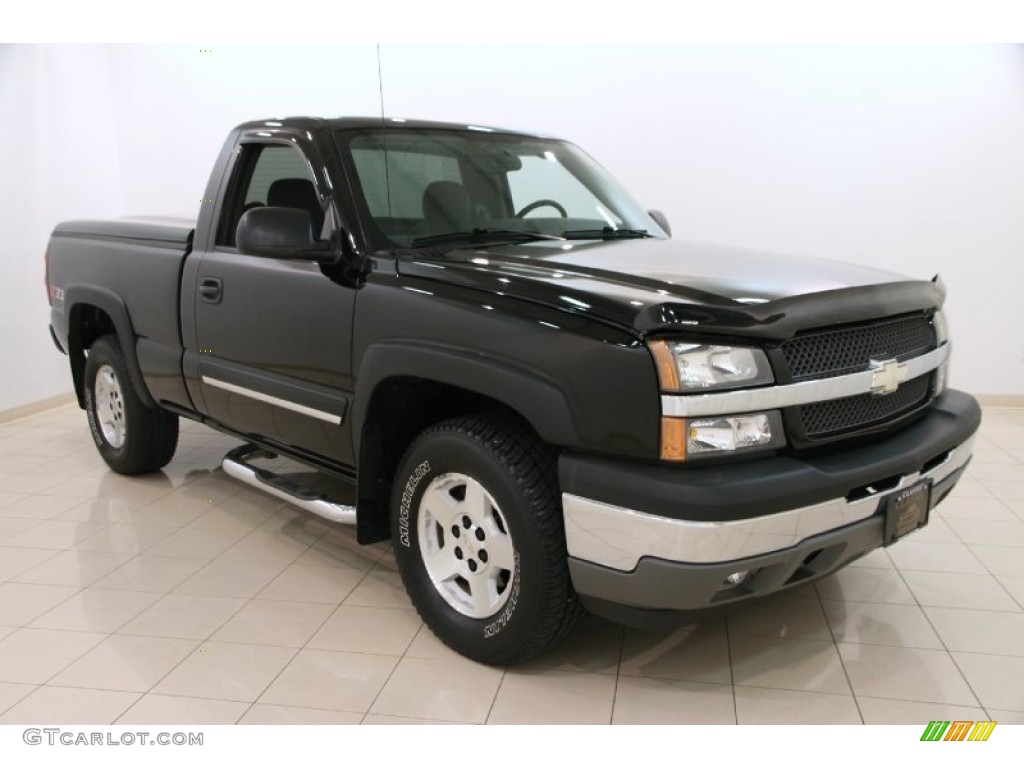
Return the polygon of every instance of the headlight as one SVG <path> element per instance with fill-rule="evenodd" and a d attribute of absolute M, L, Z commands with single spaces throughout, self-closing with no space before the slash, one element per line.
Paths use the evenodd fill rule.
<path fill-rule="evenodd" d="M 681 461 L 699 456 L 729 454 L 751 450 L 779 448 L 785 445 L 781 417 L 778 411 L 759 413 L 690 419 L 667 417 L 662 417 L 662 435 L 661 458 L 666 460 Z"/>
<path fill-rule="evenodd" d="M 772 383 L 774 379 L 765 353 L 761 349 L 656 340 L 648 343 L 657 367 L 661 391 L 666 392 L 689 392 L 727 389 Z"/>

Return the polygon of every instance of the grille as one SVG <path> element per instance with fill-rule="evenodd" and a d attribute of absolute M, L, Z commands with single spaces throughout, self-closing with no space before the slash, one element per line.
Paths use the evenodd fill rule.
<path fill-rule="evenodd" d="M 901 385 L 895 393 L 883 395 L 864 394 L 800 406 L 798 412 L 806 437 L 814 439 L 881 424 L 909 413 L 927 402 L 929 396 L 931 374 L 926 374 Z"/>
<path fill-rule="evenodd" d="M 868 370 L 871 360 L 908 359 L 928 352 L 936 347 L 934 331 L 927 317 L 917 316 L 889 320 L 865 326 L 821 331 L 798 336 L 782 344 L 782 350 L 787 360 L 794 381 L 828 378 Z"/>

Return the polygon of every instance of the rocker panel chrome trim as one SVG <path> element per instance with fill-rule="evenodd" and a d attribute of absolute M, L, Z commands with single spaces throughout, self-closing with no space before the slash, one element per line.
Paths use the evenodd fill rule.
<path fill-rule="evenodd" d="M 221 389 L 302 414 L 339 426 L 342 422 L 342 417 L 331 413 L 279 398 L 204 375 L 202 379 L 203 383 Z"/>

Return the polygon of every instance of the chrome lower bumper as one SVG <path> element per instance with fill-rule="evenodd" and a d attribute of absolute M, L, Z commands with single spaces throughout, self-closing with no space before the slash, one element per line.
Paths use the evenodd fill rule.
<path fill-rule="evenodd" d="M 702 564 L 724 562 L 757 556 L 792 547 L 809 538 L 868 518 L 876 513 L 883 498 L 895 491 L 926 478 L 937 484 L 966 466 L 971 457 L 974 436 L 947 452 L 943 461 L 924 472 L 907 474 L 879 489 L 867 487 L 863 495 L 830 499 L 816 504 L 769 515 L 722 522 L 702 522 L 672 519 L 605 503 L 568 493 L 562 495 L 568 553 L 571 557 L 620 571 L 633 571 L 643 556 L 678 562 Z"/>

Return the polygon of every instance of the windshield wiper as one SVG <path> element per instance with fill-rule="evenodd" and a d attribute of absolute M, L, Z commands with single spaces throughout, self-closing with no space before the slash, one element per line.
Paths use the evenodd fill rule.
<path fill-rule="evenodd" d="M 562 233 L 563 237 L 567 239 L 618 239 L 645 238 L 654 237 L 645 230 L 620 228 L 615 228 L 608 226 L 600 229 L 590 229 L 568 230 Z"/>
<path fill-rule="evenodd" d="M 413 239 L 410 244 L 413 248 L 462 242 L 477 244 L 493 241 L 527 241 L 554 240 L 561 241 L 567 239 L 561 236 L 527 231 L 492 228 L 477 228 L 468 231 L 452 232 L 426 236 Z"/>

